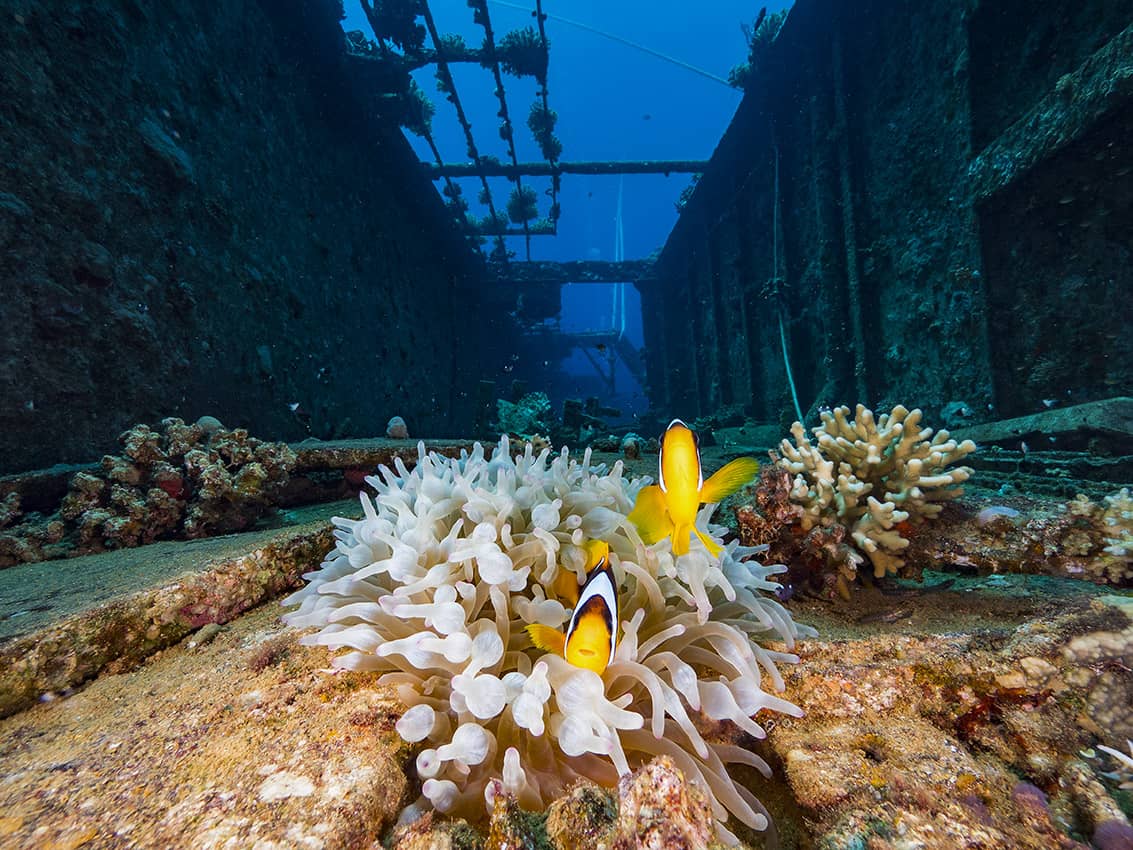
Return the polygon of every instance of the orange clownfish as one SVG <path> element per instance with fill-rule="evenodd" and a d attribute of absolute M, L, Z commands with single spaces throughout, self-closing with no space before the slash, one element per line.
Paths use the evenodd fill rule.
<path fill-rule="evenodd" d="M 760 467 L 754 458 L 738 458 L 730 462 L 704 482 L 696 434 L 679 419 L 673 419 L 661 440 L 659 484 L 641 489 L 629 518 L 638 529 L 644 542 L 649 546 L 671 535 L 673 555 L 688 553 L 691 534 L 695 534 L 713 556 L 718 556 L 723 548 L 694 526 L 699 506 L 703 503 L 718 503 L 752 480 Z"/>
<path fill-rule="evenodd" d="M 588 574 L 580 590 L 565 634 L 559 630 L 542 624 L 527 625 L 526 630 L 534 645 L 543 651 L 560 655 L 573 665 L 602 674 L 612 659 L 617 643 L 618 610 L 616 582 L 609 562 L 609 545 L 602 541 L 591 541 L 586 545 Z M 562 575 L 574 576 L 565 570 Z"/>

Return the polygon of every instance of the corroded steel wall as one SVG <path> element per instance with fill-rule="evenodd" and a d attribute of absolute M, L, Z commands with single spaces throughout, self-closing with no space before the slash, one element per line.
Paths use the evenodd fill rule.
<path fill-rule="evenodd" d="M 649 389 L 653 406 L 692 417 L 735 404 L 756 420 L 780 424 L 794 418 L 780 341 L 780 317 L 802 410 L 857 401 L 880 407 L 899 402 L 923 407 L 933 416 L 964 404 L 972 421 L 1034 411 L 1052 397 L 1081 401 L 1129 392 L 1133 384 L 1133 341 L 1119 330 L 1133 319 L 1131 142 L 1132 50 L 1121 49 L 1133 36 L 1133 2 L 1023 4 L 1014 0 L 838 3 L 831 0 L 797 2 L 659 258 L 655 281 L 643 282 Z"/>
<path fill-rule="evenodd" d="M 309 432 L 288 406 L 299 402 L 315 436 L 381 434 L 393 414 L 407 418 L 414 433 L 443 434 L 466 426 L 476 376 L 494 349 L 482 341 L 504 333 L 505 305 L 485 306 L 490 293 L 463 283 L 484 278 L 398 128 L 376 118 L 368 93 L 343 65 L 338 3 L 328 0 L 275 3 L 153 4 L 99 0 L 89 4 L 19 2 L 7 9 L 0 33 L 0 101 L 4 104 L 0 150 L 0 435 L 0 471 L 97 458 L 133 422 L 215 415 L 229 427 L 246 426 L 264 438 L 303 439 Z"/>

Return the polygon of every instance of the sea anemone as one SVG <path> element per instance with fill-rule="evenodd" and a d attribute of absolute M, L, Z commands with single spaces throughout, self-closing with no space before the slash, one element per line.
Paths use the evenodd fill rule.
<path fill-rule="evenodd" d="M 775 664 L 798 661 L 795 655 L 759 646 L 752 637 L 779 639 L 789 651 L 803 631 L 768 592 L 778 586 L 769 577 L 786 569 L 749 560 L 759 549 L 730 542 L 716 559 L 697 541 L 689 553 L 674 559 L 668 540 L 646 547 L 627 516 L 647 479 L 626 480 L 620 460 L 610 469 L 591 465 L 589 449 L 580 461 L 527 447 L 514 458 L 505 436 L 488 457 L 481 445 L 453 460 L 420 449 L 412 472 L 399 459 L 368 480 L 377 496 L 361 495 L 363 519 L 335 519 L 337 543 L 305 587 L 285 601 L 300 608 L 285 618 L 291 626 L 320 628 L 301 642 L 346 651 L 333 661 L 340 668 L 381 672 L 380 682 L 394 687 L 408 708 L 395 727 L 404 741 L 422 745 L 415 761 L 423 795 L 403 813 L 406 819 L 429 808 L 469 817 L 480 814 L 504 791 L 528 808 L 543 808 L 581 776 L 608 786 L 657 754 L 665 754 L 708 793 L 723 841 L 735 843 L 724 823 L 731 815 L 754 829 L 768 824 L 760 801 L 728 775 L 728 764 L 747 764 L 769 775 L 765 761 L 736 743 L 735 728 L 759 738 L 765 731 L 751 718 L 765 708 L 798 716 L 798 708 L 762 689 L 764 675 L 776 691 L 784 686 Z M 565 570 L 584 579 L 585 540 L 607 540 L 619 589 L 622 631 L 614 657 L 602 676 L 533 647 L 523 628 L 534 622 L 557 628 L 567 622 L 569 601 L 557 596 Z M 704 732 L 713 722 L 730 721 L 728 740 Z M 704 507 L 697 524 L 714 534 L 724 530 L 707 524 L 714 506 Z"/>

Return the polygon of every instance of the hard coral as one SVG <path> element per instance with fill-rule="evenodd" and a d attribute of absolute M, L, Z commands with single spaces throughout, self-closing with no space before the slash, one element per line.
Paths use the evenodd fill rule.
<path fill-rule="evenodd" d="M 1106 545 L 1102 553 L 1091 569 L 1105 580 L 1115 583 L 1127 582 L 1133 579 L 1133 498 L 1128 487 L 1123 489 L 1105 498 L 1106 507 L 1101 516 L 1102 531 Z"/>
<path fill-rule="evenodd" d="M 63 523 L 56 518 L 40 518 L 38 514 L 24 515 L 21 506 L 21 498 L 18 492 L 10 492 L 0 500 L 0 568 L 26 562 L 36 562 L 48 557 L 64 534 Z"/>
<path fill-rule="evenodd" d="M 848 528 L 855 547 L 871 561 L 875 577 L 897 573 L 905 563 L 900 553 L 908 546 L 905 529 L 939 515 L 942 503 L 963 493 L 959 485 L 971 475 L 970 467 L 949 467 L 977 448 L 969 439 L 957 444 L 944 429 L 936 434 L 920 425 L 922 411 L 899 406 L 875 420 L 873 412 L 858 404 L 853 420 L 849 419 L 850 409 L 844 406 L 821 414 L 822 424 L 811 430 L 816 442 L 812 443 L 800 421 L 790 427 L 794 441 L 782 440 L 780 465 L 794 476 L 789 500 L 804 509 L 800 521 L 801 530 L 838 525 Z M 839 567 L 844 579 L 852 579 L 863 556 L 854 552 Z"/>
<path fill-rule="evenodd" d="M 1133 499 L 1128 488 L 1123 488 L 1098 503 L 1081 494 L 1066 504 L 1056 515 L 1030 519 L 1019 532 L 1029 551 L 1038 553 L 1033 563 L 1024 561 L 1014 567 L 1021 572 L 1037 572 L 1085 579 L 1099 583 L 1126 586 L 1133 582 Z"/>
<path fill-rule="evenodd" d="M 697 542 L 691 552 L 675 559 L 667 540 L 647 548 L 627 516 L 647 479 L 625 480 L 620 460 L 611 471 L 570 459 L 566 450 L 551 461 L 549 450 L 512 456 L 505 436 L 489 457 L 480 445 L 454 460 L 420 449 L 417 466 L 411 473 L 399 459 L 370 480 L 377 497 L 362 496 L 363 519 L 335 518 L 337 543 L 306 587 L 285 601 L 301 607 L 286 618 L 291 626 L 320 628 L 302 641 L 348 652 L 335 658 L 336 667 L 382 672 L 380 682 L 396 687 L 408 709 L 395 727 L 405 741 L 424 745 L 416 759 L 423 795 L 406 815 L 432 808 L 466 816 L 489 809 L 500 793 L 512 794 L 527 808 L 542 808 L 582 777 L 608 787 L 655 755 L 666 755 L 704 791 L 724 841 L 735 842 L 723 823 L 731 814 L 755 829 L 767 825 L 762 808 L 752 794 L 730 778 L 726 765 L 739 762 L 769 772 L 763 760 L 739 744 L 702 735 L 706 718 L 761 738 L 765 732 L 751 717 L 764 708 L 797 715 L 797 708 L 761 689 L 763 674 L 782 689 L 776 662 L 795 662 L 795 656 L 761 647 L 751 638 L 769 636 L 792 648 L 800 629 L 776 601 L 761 592 L 777 587 L 769 578 L 784 568 L 747 561 L 757 550 L 732 541 L 716 559 Z M 569 616 L 556 579 L 565 572 L 583 577 L 586 539 L 607 540 L 624 615 L 615 657 L 602 675 L 533 648 L 523 628 L 532 622 L 560 628 Z M 699 519 L 704 528 L 712 512 L 708 506 Z"/>
<path fill-rule="evenodd" d="M 227 430 L 211 417 L 203 417 L 199 424 L 187 425 L 180 419 L 164 419 L 157 431 L 142 423 L 121 434 L 122 455 L 104 455 L 99 472 L 75 474 L 57 515 L 6 529 L 0 540 L 0 568 L 18 562 L 137 546 L 173 536 L 200 537 L 243 530 L 268 511 L 286 483 L 297 458 L 286 444 L 264 442 L 249 436 L 245 429 Z"/>

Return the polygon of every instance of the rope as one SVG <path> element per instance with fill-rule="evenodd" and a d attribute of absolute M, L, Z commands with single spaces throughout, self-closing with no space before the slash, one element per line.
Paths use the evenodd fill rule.
<path fill-rule="evenodd" d="M 781 291 L 782 280 L 779 275 L 779 258 L 778 254 L 779 236 L 779 151 L 775 145 L 773 225 L 773 280 L 775 288 L 775 297 L 777 309 L 779 334 L 786 375 L 798 422 L 803 422 L 803 417 L 791 368 L 785 326 L 783 299 Z"/>
<path fill-rule="evenodd" d="M 612 33 L 601 30 L 584 23 L 548 13 L 543 13 L 549 18 L 564 24 L 584 30 L 638 50 L 702 76 L 733 89 L 735 88 L 725 79 L 681 60 Z M 530 11 L 523 6 L 503 0 L 487 0 L 494 4 L 526 12 Z"/>

